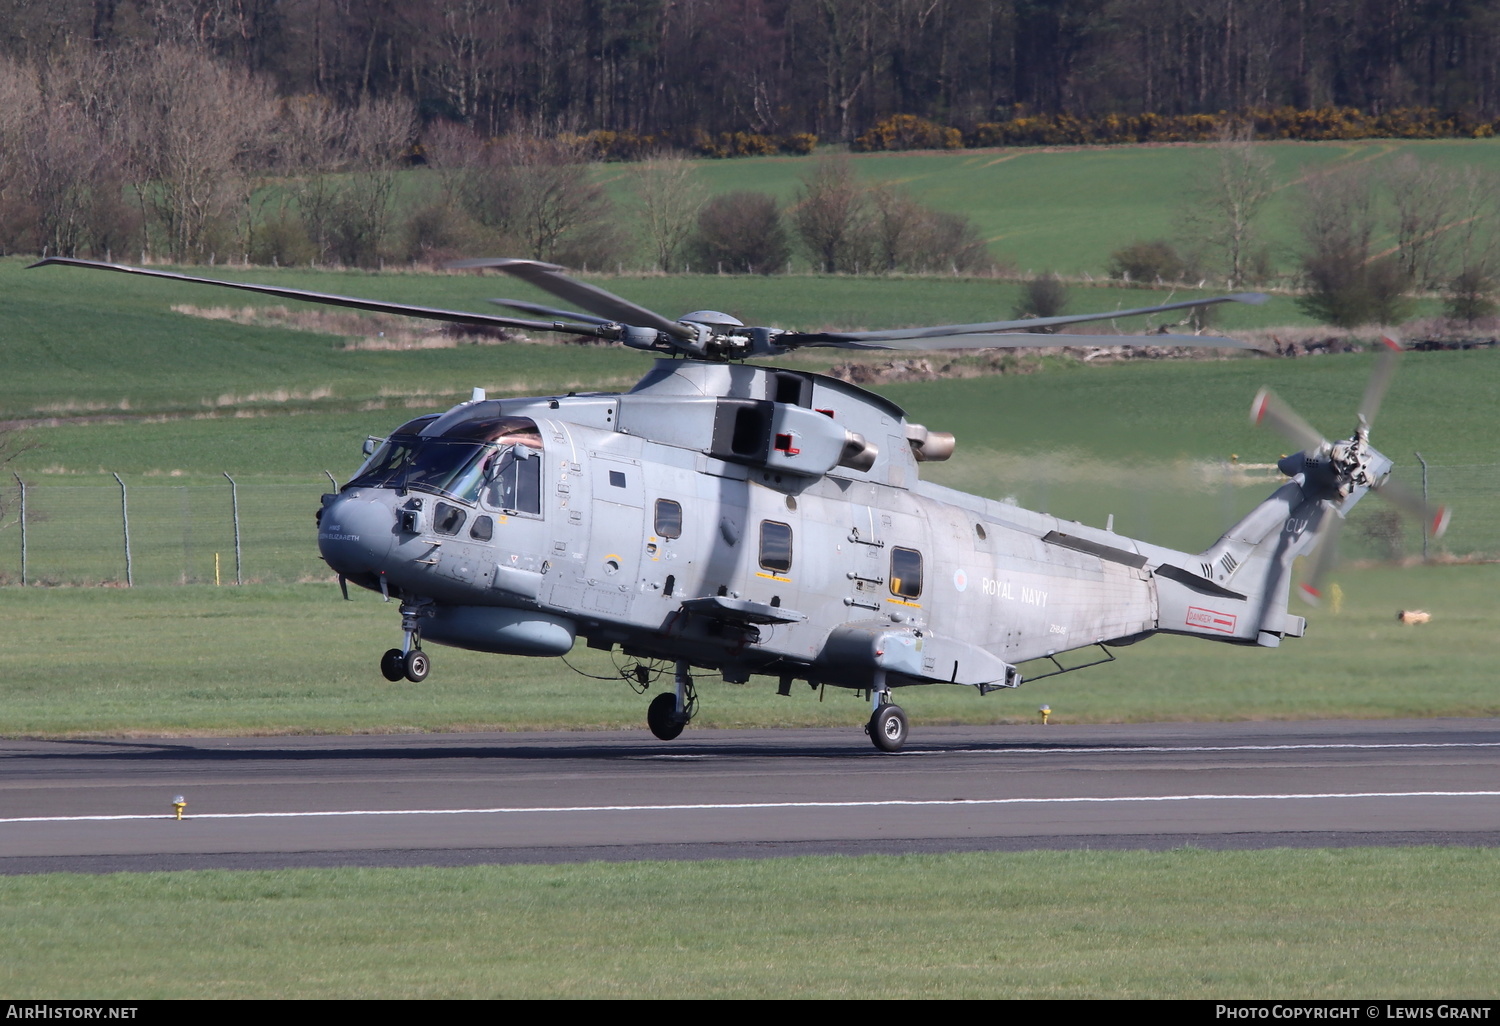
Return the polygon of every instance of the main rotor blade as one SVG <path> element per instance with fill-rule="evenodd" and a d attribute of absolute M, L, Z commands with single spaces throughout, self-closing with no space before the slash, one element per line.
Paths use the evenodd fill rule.
<path fill-rule="evenodd" d="M 608 319 L 589 314 L 522 301 L 498 298 L 493 298 L 488 301 L 498 305 L 530 313 L 552 317 L 567 318 L 593 324 L 606 324 L 611 323 Z"/>
<path fill-rule="evenodd" d="M 1345 520 L 1336 511 L 1329 509 L 1325 516 L 1332 519 L 1323 530 L 1323 536 L 1314 555 L 1312 568 L 1299 588 L 1300 595 L 1308 604 L 1316 606 L 1321 604 L 1324 586 L 1329 573 L 1337 559 L 1338 541 Z"/>
<path fill-rule="evenodd" d="M 1382 401 L 1390 385 L 1402 347 L 1391 339 L 1382 337 L 1383 346 L 1378 357 L 1359 408 L 1359 418 L 1367 429 L 1372 427 Z"/>
<path fill-rule="evenodd" d="M 450 268 L 493 268 L 512 275 L 594 314 L 622 324 L 651 328 L 680 339 L 691 340 L 697 337 L 695 330 L 633 303 L 608 291 L 567 276 L 561 266 L 534 261 L 504 258 L 482 258 L 448 263 Z"/>
<path fill-rule="evenodd" d="M 1108 312 L 1003 321 L 882 330 L 845 332 L 789 333 L 778 337 L 778 343 L 785 345 L 830 344 L 814 339 L 844 342 L 884 342 L 957 336 L 987 335 L 994 333 L 1027 332 L 1041 328 L 1200 307 L 1227 302 L 1258 304 L 1265 302 L 1266 295 L 1258 293 L 1240 293 L 1230 295 Z M 1240 343 L 1226 343 L 1239 348 L 1254 348 Z M 937 346 L 932 348 L 955 348 L 951 346 Z"/>
<path fill-rule="evenodd" d="M 1045 348 L 1131 346 L 1196 346 L 1253 349 L 1249 344 L 1225 337 L 1180 335 L 1068 335 L 1019 332 L 981 332 L 924 337 L 884 339 L 851 338 L 839 333 L 799 333 L 787 332 L 775 336 L 773 340 L 776 345 L 788 348 L 815 347 L 863 350 L 928 351 L 1004 348 Z M 848 333 L 857 336 L 864 333 Z"/>
<path fill-rule="evenodd" d="M 1446 506 L 1433 506 L 1405 487 L 1387 478 L 1384 482 L 1373 488 L 1375 492 L 1404 512 L 1419 519 L 1430 536 L 1435 539 L 1440 538 L 1446 530 L 1451 516 L 1451 509 Z"/>
<path fill-rule="evenodd" d="M 569 324 L 552 321 L 538 321 L 393 303 L 280 287 L 199 277 L 109 263 L 51 256 L 29 267 L 60 265 L 112 271 L 239 290 L 283 298 L 368 311 L 480 326 L 566 332 L 594 336 L 598 334 L 595 324 Z"/>
<path fill-rule="evenodd" d="M 1328 444 L 1322 435 L 1287 405 L 1267 389 L 1262 388 L 1253 401 L 1251 409 L 1251 421 L 1255 424 L 1267 424 L 1280 432 L 1304 451 L 1318 449 Z"/>

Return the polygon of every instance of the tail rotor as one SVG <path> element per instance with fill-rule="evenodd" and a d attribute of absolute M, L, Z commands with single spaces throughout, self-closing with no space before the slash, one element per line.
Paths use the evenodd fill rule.
<path fill-rule="evenodd" d="M 1389 480 L 1392 462 L 1369 445 L 1370 430 L 1393 377 L 1401 346 L 1387 337 L 1360 403 L 1357 428 L 1353 437 L 1332 443 L 1295 411 L 1267 389 L 1261 389 L 1251 407 L 1251 422 L 1273 428 L 1302 450 L 1283 459 L 1278 466 L 1288 477 L 1303 476 L 1307 491 L 1329 502 L 1335 515 L 1326 520 L 1310 572 L 1299 590 L 1304 600 L 1313 605 L 1320 604 L 1324 583 L 1337 558 L 1337 541 L 1343 525 L 1345 501 L 1361 489 L 1369 489 L 1408 515 L 1419 518 L 1432 538 L 1442 537 L 1452 513 L 1447 506 L 1432 506 L 1409 490 Z"/>

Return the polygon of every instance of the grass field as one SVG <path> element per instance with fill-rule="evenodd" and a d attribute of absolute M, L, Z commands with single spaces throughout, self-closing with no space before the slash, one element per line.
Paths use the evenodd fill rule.
<path fill-rule="evenodd" d="M 1023 272 L 1104 275 L 1113 251 L 1139 239 L 1182 239 L 1180 212 L 1196 185 L 1212 176 L 1215 156 L 1209 145 L 1174 144 L 1161 146 L 1016 148 L 999 150 L 860 154 L 852 159 L 862 180 L 901 185 L 937 208 L 967 214 L 976 221 L 994 253 Z M 1404 153 L 1445 167 L 1468 164 L 1493 171 L 1500 168 L 1500 140 L 1365 140 L 1349 142 L 1277 142 L 1261 144 L 1260 152 L 1271 157 L 1276 193 L 1262 216 L 1263 231 L 1277 266 L 1290 269 L 1294 247 L 1300 244 L 1297 185 L 1308 176 L 1336 168 L 1360 165 L 1376 173 Z M 771 193 L 789 204 L 812 163 L 808 158 L 775 157 L 698 162 L 709 190 L 754 189 Z M 622 165 L 607 165 L 602 172 L 617 200 L 628 202 L 629 173 Z"/>
<path fill-rule="evenodd" d="M 1494 998 L 1493 940 L 1500 928 L 1500 856 L 1490 849 L 1422 849 L 1242 852 L 1076 852 L 385 870 L 369 869 L 0 877 L 0 928 L 7 938 L 0 987 L 12 1001 L 65 995 L 71 998 L 1137 998 L 1258 999 Z"/>
<path fill-rule="evenodd" d="M 399 639 L 396 611 L 365 592 L 344 603 L 333 584 L 276 586 L 0 589 L 0 610 L 12 637 L 0 652 L 0 735 L 17 736 L 304 733 L 601 728 L 643 730 L 645 701 L 622 682 L 580 678 L 558 660 L 493 656 L 434 646 L 434 672 L 421 686 L 387 683 L 376 670 L 376 657 Z M 982 697 L 972 689 L 947 685 L 902 689 L 901 702 L 915 724 L 1034 722 L 1039 705 L 1049 704 L 1058 722 L 1092 722 L 1500 715 L 1500 692 L 1493 686 L 1494 624 L 1500 592 L 1500 566 L 1491 564 L 1351 570 L 1337 576 L 1344 595 L 1341 611 L 1310 610 L 1308 635 L 1275 651 L 1232 649 L 1191 639 L 1163 637 L 1119 652 L 1117 662 Z M 765 679 L 733 686 L 711 677 L 702 685 L 700 712 L 692 728 L 847 724 L 854 745 L 867 710 L 854 693 L 831 688 L 824 698 L 802 687 L 780 698 Z M 609 656 L 580 647 L 568 659 L 582 670 L 603 676 L 615 673 Z M 1434 620 L 1422 626 L 1403 626 L 1393 615 L 1400 608 L 1426 608 Z"/>

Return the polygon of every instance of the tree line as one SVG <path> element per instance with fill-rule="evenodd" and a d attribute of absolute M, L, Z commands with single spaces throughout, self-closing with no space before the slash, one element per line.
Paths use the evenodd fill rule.
<path fill-rule="evenodd" d="M 971 218 L 930 208 L 904 189 L 860 181 L 848 156 L 809 158 L 794 200 L 785 210 L 768 194 L 744 191 L 709 197 L 691 161 L 662 152 L 628 166 L 623 201 L 611 201 L 594 172 L 595 148 L 587 136 L 516 133 L 490 138 L 458 122 L 439 120 L 423 126 L 416 105 L 406 98 L 367 98 L 349 107 L 317 94 L 280 97 L 268 79 L 186 45 L 109 52 L 85 46 L 41 65 L 0 57 L 0 252 L 144 256 L 176 260 L 372 266 L 388 261 L 435 264 L 477 252 L 507 252 L 584 269 L 642 268 L 766 274 L 789 270 L 795 258 L 825 273 L 990 272 L 996 263 Z M 1336 325 L 1400 318 L 1413 291 L 1442 292 L 1452 313 L 1470 320 L 1489 312 L 1497 278 L 1497 190 L 1494 181 L 1473 169 L 1445 170 L 1404 156 L 1378 176 L 1361 171 L 1316 175 L 1300 187 L 1303 243 L 1295 258 L 1307 312 Z M 1223 119 L 1215 145 L 1218 169 L 1185 194 L 1175 240 L 1141 240 L 1112 254 L 1112 274 L 1137 284 L 1216 278 L 1236 289 L 1278 276 L 1257 224 L 1272 187 L 1269 159 L 1254 144 L 1255 124 Z M 1056 282 L 1038 286 L 1034 307 L 1058 303 Z M 403 177 L 420 137 L 424 172 Z"/>
<path fill-rule="evenodd" d="M 434 122 L 422 133 L 423 174 L 402 178 L 420 131 L 416 108 L 408 99 L 367 99 L 347 109 L 318 94 L 279 98 L 267 80 L 188 47 L 170 45 L 126 52 L 73 51 L 43 68 L 0 57 L 0 253 L 150 257 L 184 261 L 242 261 L 282 265 L 324 263 L 369 267 L 388 261 L 434 264 L 476 252 L 508 252 L 577 267 L 772 273 L 786 270 L 795 254 L 823 271 L 984 271 L 992 265 L 984 239 L 967 216 L 933 210 L 902 189 L 860 183 L 846 155 L 811 160 L 795 201 L 785 212 L 768 194 L 745 191 L 709 198 L 689 160 L 664 154 L 631 166 L 629 199 L 616 205 L 597 182 L 588 143 L 579 138 L 514 134 L 490 139 L 456 122 Z"/>
<path fill-rule="evenodd" d="M 318 94 L 347 110 L 378 100 L 405 100 L 423 121 L 454 120 L 487 135 L 627 132 L 684 146 L 697 133 L 749 132 L 773 138 L 809 134 L 826 141 L 851 143 L 892 114 L 909 114 L 966 131 L 1023 114 L 1091 117 L 1149 112 L 1172 116 L 1226 110 L 1343 107 L 1379 114 L 1401 108 L 1427 108 L 1489 120 L 1500 114 L 1500 11 L 1493 0 L 893 0 L 325 0 L 0 0 L 0 54 L 42 66 L 79 47 L 107 53 L 167 45 L 191 46 L 271 83 L 280 95 Z"/>

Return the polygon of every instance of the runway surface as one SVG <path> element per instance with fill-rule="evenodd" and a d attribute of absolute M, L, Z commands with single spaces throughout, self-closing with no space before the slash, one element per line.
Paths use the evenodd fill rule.
<path fill-rule="evenodd" d="M 673 743 L 658 742 L 645 732 L 0 742 L 0 873 L 361 865 L 433 865 L 1030 849 L 1321 846 L 1412 844 L 1500 846 L 1500 722 L 1452 720 L 916 728 L 906 752 L 879 754 L 857 729 L 690 731 Z M 180 794 L 187 802 L 184 821 L 175 821 L 170 802 Z"/>

